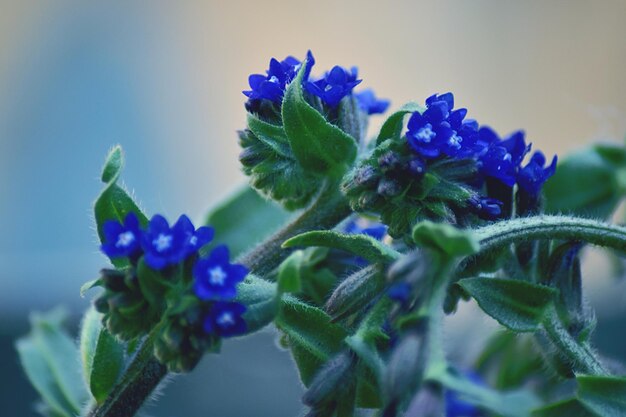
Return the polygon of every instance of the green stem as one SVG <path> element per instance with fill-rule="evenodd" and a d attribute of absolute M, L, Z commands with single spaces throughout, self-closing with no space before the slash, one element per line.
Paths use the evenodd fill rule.
<path fill-rule="evenodd" d="M 315 202 L 294 221 L 260 244 L 254 249 L 237 260 L 247 266 L 252 273 L 262 276 L 271 271 L 289 254 L 289 250 L 281 250 L 282 243 L 289 238 L 301 233 L 316 229 L 327 229 L 333 227 L 348 216 L 351 211 L 345 198 L 338 190 L 337 184 L 328 184 L 320 193 Z M 157 329 L 154 329 L 141 346 L 138 352 L 119 383 L 115 386 L 109 396 L 101 406 L 97 406 L 88 413 L 87 417 L 132 417 L 167 374 L 167 368 L 153 357 L 153 339 Z"/>
<path fill-rule="evenodd" d="M 106 400 L 102 405 L 91 410 L 86 417 L 124 417 L 133 416 L 142 405 L 146 399 L 158 385 L 167 373 L 166 367 L 155 359 L 153 355 L 153 340 L 158 331 L 158 326 L 151 333 L 142 343 L 139 347 L 134 359 L 126 370 L 121 380 L 113 389 Z"/>
<path fill-rule="evenodd" d="M 482 253 L 491 250 L 510 244 L 539 239 L 578 240 L 626 252 L 626 227 L 613 225 L 594 220 L 574 217 L 558 216 L 536 216 L 499 222 L 476 230 L 475 234 L 480 241 Z"/>
<path fill-rule="evenodd" d="M 574 372 L 592 375 L 609 375 L 609 373 L 595 356 L 589 347 L 578 342 L 566 329 L 560 319 L 556 310 L 553 305 L 547 312 L 543 324 L 547 337 L 564 356 L 572 363 Z"/>
<path fill-rule="evenodd" d="M 328 229 L 336 225 L 350 214 L 351 210 L 344 196 L 339 192 L 336 184 L 330 182 L 320 193 L 315 202 L 291 223 L 238 259 L 239 262 L 245 265 L 257 275 L 263 276 L 270 272 L 279 265 L 281 261 L 285 259 L 291 250 L 280 248 L 284 241 L 296 235 L 313 230 Z"/>

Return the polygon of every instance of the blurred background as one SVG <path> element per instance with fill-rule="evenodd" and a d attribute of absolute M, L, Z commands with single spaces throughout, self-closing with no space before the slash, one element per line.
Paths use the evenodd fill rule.
<path fill-rule="evenodd" d="M 0 410 L 12 415 L 31 416 L 35 394 L 20 371 L 12 340 L 28 331 L 27 312 L 64 304 L 77 318 L 90 301 L 79 298 L 79 285 L 94 278 L 107 261 L 99 254 L 90 207 L 100 189 L 99 174 L 103 158 L 112 145 L 120 142 L 126 151 L 127 165 L 122 177 L 149 214 L 162 213 L 172 220 L 184 211 L 199 222 L 208 208 L 244 180 L 237 163 L 238 146 L 235 131 L 245 125 L 244 98 L 248 75 L 265 71 L 271 56 L 281 59 L 290 54 L 302 59 L 308 48 L 316 54 L 318 72 L 333 65 L 358 66 L 364 85 L 393 100 L 392 107 L 439 92 L 453 91 L 459 107 L 468 107 L 470 116 L 504 134 L 522 127 L 530 140 L 548 154 L 564 153 L 596 140 L 622 141 L 626 130 L 626 1 L 557 0 L 548 2 L 478 1 L 267 1 L 111 2 L 1 0 L 0 9 L 0 327 Z M 301 388 L 288 354 L 276 348 L 275 335 L 269 330 L 251 338 L 225 343 L 223 355 L 207 357 L 195 372 L 164 388 L 162 399 L 145 413 L 161 417 L 208 415 L 219 417 L 250 415 L 294 416 L 298 413 Z M 602 267 L 595 267 L 590 277 L 590 303 L 612 307 L 599 310 L 598 340 L 617 327 L 616 314 L 626 310 L 626 286 L 615 292 Z M 493 325 L 482 317 L 472 328 L 462 317 L 472 313 L 472 306 L 464 306 L 448 332 L 451 340 L 471 340 L 475 328 Z M 611 355 L 625 355 L 626 341 L 613 341 L 604 345 Z"/>

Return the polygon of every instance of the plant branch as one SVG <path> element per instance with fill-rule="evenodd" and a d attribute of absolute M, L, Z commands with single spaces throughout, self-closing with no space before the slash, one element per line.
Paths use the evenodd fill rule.
<path fill-rule="evenodd" d="M 592 352 L 590 348 L 578 342 L 567 330 L 563 325 L 554 306 L 547 311 L 543 324 L 548 339 L 553 343 L 560 353 L 566 357 L 571 362 L 574 372 L 592 375 L 608 375 L 610 374 Z"/>
<path fill-rule="evenodd" d="M 282 243 L 294 236 L 308 231 L 326 229 L 333 227 L 347 217 L 351 212 L 348 202 L 338 189 L 337 183 L 328 183 L 322 190 L 313 204 L 302 213 L 299 217 L 269 238 L 259 244 L 249 252 L 241 256 L 238 261 L 246 266 L 257 275 L 263 276 L 270 272 L 279 265 L 281 261 L 285 259 L 291 250 L 281 248 Z"/>
<path fill-rule="evenodd" d="M 339 191 L 336 183 L 329 183 L 320 193 L 314 203 L 307 209 L 294 221 L 287 225 L 265 241 L 256 246 L 253 250 L 242 256 L 237 261 L 247 266 L 252 273 L 262 276 L 274 269 L 291 251 L 281 249 L 282 243 L 289 238 L 301 233 L 316 229 L 327 229 L 333 227 L 348 216 L 351 211 L 345 198 Z M 153 357 L 153 338 L 158 329 L 154 329 L 141 345 L 135 357 L 120 381 L 113 389 L 103 404 L 94 408 L 88 413 L 86 417 L 132 417 L 167 374 L 167 368 Z"/>
<path fill-rule="evenodd" d="M 536 216 L 499 222 L 475 230 L 476 235 L 480 241 L 481 247 L 481 252 L 489 251 L 509 244 L 538 239 L 557 239 L 582 241 L 601 246 L 609 247 L 626 253 L 626 228 L 618 225 L 613 225 L 590 219 L 562 216 Z"/>

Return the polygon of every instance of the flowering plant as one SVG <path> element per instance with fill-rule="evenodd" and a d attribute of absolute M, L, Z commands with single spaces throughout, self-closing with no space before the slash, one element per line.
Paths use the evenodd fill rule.
<path fill-rule="evenodd" d="M 623 367 L 597 353 L 591 343 L 596 317 L 584 301 L 580 257 L 586 245 L 596 245 L 622 252 L 626 250 L 626 227 L 605 223 L 622 198 L 626 168 L 626 148 L 600 144 L 559 161 L 532 149 L 521 130 L 501 138 L 494 130 L 467 117 L 467 109 L 457 107 L 452 93 L 430 95 L 423 104 L 410 102 L 389 115 L 374 138 L 367 140 L 368 118 L 385 112 L 391 103 L 361 89 L 357 69 L 336 66 L 317 79 L 311 75 L 315 62 L 310 51 L 304 59 L 271 60 L 267 74 L 251 74 L 246 95 L 247 126 L 239 132 L 241 165 L 251 184 L 210 212 L 199 228 L 184 214 L 173 224 L 158 213 L 149 219 L 118 182 L 124 161 L 121 147 L 111 149 L 102 172 L 103 189 L 93 208 L 102 251 L 112 263 L 95 280 L 84 285 L 81 292 L 101 288 L 84 318 L 77 347 L 62 327 L 59 313 L 33 316 L 32 333 L 16 342 L 24 370 L 41 396 L 41 412 L 48 416 L 128 417 L 134 415 L 168 373 L 191 372 L 206 352 L 218 353 L 224 338 L 243 337 L 273 323 L 282 334 L 281 343 L 290 350 L 306 390 L 302 400 L 308 416 L 500 416 L 511 417 L 590 416 L 609 417 L 626 415 L 626 383 Z M 485 346 L 473 369 L 450 362 L 442 335 L 443 317 L 456 312 L 459 301 L 471 298 L 503 327 Z M 82 380 L 75 378 L 71 364 L 80 356 Z"/>

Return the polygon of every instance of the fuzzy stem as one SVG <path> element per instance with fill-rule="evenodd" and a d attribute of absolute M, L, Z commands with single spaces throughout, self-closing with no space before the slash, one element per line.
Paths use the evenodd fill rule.
<path fill-rule="evenodd" d="M 252 273 L 262 276 L 271 271 L 289 254 L 289 250 L 281 250 L 282 243 L 289 238 L 301 233 L 316 229 L 327 229 L 334 226 L 347 217 L 351 211 L 345 198 L 338 190 L 337 184 L 329 184 L 320 193 L 315 202 L 294 221 L 241 257 L 238 262 L 246 265 Z M 153 357 L 153 342 L 157 329 L 154 329 L 142 344 L 132 362 L 124 374 L 121 380 L 113 389 L 103 404 L 94 408 L 88 413 L 87 417 L 132 417 L 167 374 L 167 368 Z"/>
<path fill-rule="evenodd" d="M 126 417 L 133 416 L 152 392 L 158 385 L 167 373 L 166 367 L 155 359 L 153 355 L 153 340 L 159 329 L 155 328 L 139 347 L 134 359 L 126 370 L 121 380 L 113 389 L 105 401 L 102 405 L 91 410 L 86 417 Z"/>
<path fill-rule="evenodd" d="M 319 229 L 328 229 L 334 226 L 347 217 L 351 212 L 346 199 L 338 190 L 336 184 L 332 183 L 327 185 L 320 193 L 315 202 L 296 219 L 250 251 L 239 258 L 238 261 L 246 266 L 257 275 L 263 276 L 270 272 L 280 264 L 290 252 L 290 250 L 281 248 L 282 243 L 294 236 L 309 231 Z"/>
<path fill-rule="evenodd" d="M 481 252 L 492 250 L 509 244 L 538 239 L 554 239 L 582 241 L 601 246 L 607 247 L 626 252 L 626 227 L 613 225 L 594 220 L 574 217 L 558 216 L 535 216 L 499 222 L 476 230 L 475 233 L 481 243 Z"/>
<path fill-rule="evenodd" d="M 551 307 L 548 311 L 543 322 L 544 329 L 549 340 L 553 343 L 560 353 L 566 357 L 571 363 L 574 368 L 574 372 L 592 375 L 609 375 L 609 373 L 603 366 L 588 347 L 578 342 L 566 329 L 561 321 L 555 308 Z"/>

